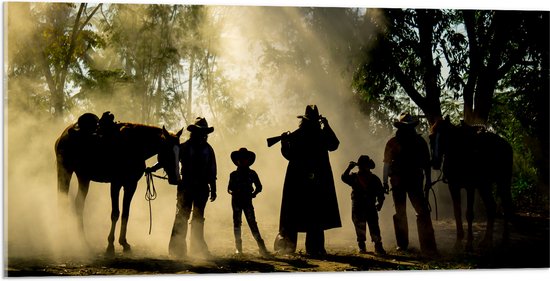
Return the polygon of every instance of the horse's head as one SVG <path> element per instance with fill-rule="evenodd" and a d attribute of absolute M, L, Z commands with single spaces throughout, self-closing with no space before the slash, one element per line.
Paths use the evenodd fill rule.
<path fill-rule="evenodd" d="M 430 146 L 432 158 L 432 165 L 433 169 L 438 170 L 441 168 L 443 158 L 449 135 L 449 131 L 451 124 L 448 116 L 443 119 L 438 119 L 435 123 L 431 128 L 429 137 L 430 141 Z"/>
<path fill-rule="evenodd" d="M 169 133 L 163 126 L 162 131 L 161 142 L 161 146 L 157 157 L 159 162 L 164 169 L 168 177 L 169 184 L 176 184 L 180 181 L 179 162 L 179 140 L 182 133 L 183 129 L 175 134 Z"/>

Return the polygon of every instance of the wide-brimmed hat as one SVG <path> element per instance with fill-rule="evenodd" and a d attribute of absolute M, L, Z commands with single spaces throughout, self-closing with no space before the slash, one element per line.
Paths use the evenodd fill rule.
<path fill-rule="evenodd" d="M 209 127 L 207 122 L 205 118 L 201 117 L 197 117 L 194 124 L 189 125 L 187 128 L 188 131 L 193 132 L 197 132 L 207 134 L 213 133 L 214 129 L 213 127 Z"/>
<path fill-rule="evenodd" d="M 416 127 L 419 123 L 418 119 L 414 118 L 410 113 L 406 112 L 405 112 L 400 115 L 398 120 L 396 120 L 393 124 L 396 128 L 409 127 Z"/>
<path fill-rule="evenodd" d="M 240 149 L 231 153 L 231 159 L 235 165 L 239 164 L 236 162 L 241 159 L 247 159 L 248 161 L 249 166 L 253 164 L 255 161 L 256 156 L 254 152 L 250 151 L 245 148 L 240 148 Z"/>
<path fill-rule="evenodd" d="M 320 117 L 318 109 L 316 105 L 307 105 L 305 111 L 305 113 L 306 114 L 297 116 L 298 118 L 302 118 L 303 119 L 317 121 Z"/>
<path fill-rule="evenodd" d="M 369 156 L 365 155 L 361 155 L 358 160 L 357 162 L 359 166 L 362 166 L 363 164 L 367 164 L 367 166 L 369 169 L 373 169 L 375 168 L 375 164 L 374 162 Z"/>

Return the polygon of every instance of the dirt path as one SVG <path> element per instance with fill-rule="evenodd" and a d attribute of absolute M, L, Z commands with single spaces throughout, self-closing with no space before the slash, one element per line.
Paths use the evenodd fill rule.
<path fill-rule="evenodd" d="M 406 253 L 399 253 L 387 247 L 388 255 L 378 256 L 372 253 L 360 254 L 351 246 L 336 246 L 328 249 L 329 255 L 322 258 L 311 258 L 301 253 L 294 255 L 277 255 L 271 258 L 263 258 L 252 252 L 240 257 L 231 254 L 229 249 L 212 249 L 213 258 L 207 259 L 190 259 L 182 261 L 174 260 L 167 256 L 153 256 L 138 248 L 131 254 L 118 254 L 113 257 L 106 257 L 99 251 L 87 258 L 33 257 L 19 257 L 15 254 L 8 255 L 5 274 L 9 277 L 16 276 L 63 276 L 118 275 L 176 274 L 199 273 L 235 273 L 258 272 L 332 272 L 365 271 L 419 270 L 438 269 L 475 269 L 498 268 L 549 268 L 549 219 L 545 218 L 521 215 L 511 228 L 511 243 L 505 247 L 499 246 L 501 240 L 495 236 L 495 247 L 489 251 L 469 253 L 454 250 L 454 222 L 449 220 L 434 221 L 441 256 L 435 259 L 422 257 L 415 248 Z M 475 236 L 481 236 L 484 225 L 480 223 L 475 223 Z M 497 223 L 496 232 L 498 234 L 501 226 Z"/>

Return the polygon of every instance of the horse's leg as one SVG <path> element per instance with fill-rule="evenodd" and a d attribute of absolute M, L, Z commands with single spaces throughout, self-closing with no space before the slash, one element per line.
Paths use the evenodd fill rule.
<path fill-rule="evenodd" d="M 455 245 L 455 251 L 461 248 L 462 241 L 464 238 L 464 234 L 462 218 L 461 197 L 460 188 L 454 185 L 449 184 L 449 188 L 452 200 L 454 214 L 456 225 L 456 229 L 457 233 Z"/>
<path fill-rule="evenodd" d="M 472 227 L 474 216 L 474 209 L 475 189 L 470 187 L 468 187 L 467 189 L 466 187 L 467 195 L 467 206 L 466 210 L 467 228 L 467 235 L 466 250 L 469 252 L 473 251 L 473 227 Z"/>
<path fill-rule="evenodd" d="M 121 220 L 121 229 L 119 238 L 119 242 L 123 247 L 124 252 L 131 252 L 131 246 L 127 242 L 126 237 L 128 220 L 129 216 L 131 202 L 137 187 L 137 182 L 133 183 L 124 185 L 124 189 L 123 206 Z"/>
<path fill-rule="evenodd" d="M 111 220 L 111 227 L 110 232 L 108 238 L 108 246 L 106 250 L 106 255 L 114 255 L 114 246 L 115 234 L 116 224 L 118 220 L 120 214 L 119 205 L 119 198 L 121 186 L 120 184 L 111 183 L 111 201 L 112 205 Z"/>
<path fill-rule="evenodd" d="M 495 216 L 496 212 L 496 203 L 492 193 L 491 185 L 487 184 L 480 188 L 480 195 L 484 203 L 486 209 L 487 217 L 487 221 L 486 230 L 484 238 L 480 243 L 480 247 L 485 248 L 491 247 L 493 238 L 493 233 Z"/>
<path fill-rule="evenodd" d="M 82 179 L 81 177 L 77 177 L 78 179 L 78 192 L 75 201 L 75 208 L 76 214 L 78 218 L 78 226 L 81 233 L 80 232 L 82 238 L 83 236 L 85 241 L 86 241 L 84 229 L 83 210 L 84 210 L 85 200 L 87 196 L 89 188 L 90 181 L 87 179 Z"/>

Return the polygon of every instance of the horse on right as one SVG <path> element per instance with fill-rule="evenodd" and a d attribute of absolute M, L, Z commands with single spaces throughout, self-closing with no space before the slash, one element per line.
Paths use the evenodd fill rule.
<path fill-rule="evenodd" d="M 498 135 L 487 131 L 483 126 L 469 126 L 463 122 L 459 125 L 453 125 L 447 117 L 438 121 L 431 127 L 430 138 L 430 144 L 432 155 L 432 167 L 436 170 L 441 170 L 443 174 L 443 180 L 448 183 L 452 200 L 457 232 L 455 250 L 461 247 L 464 236 L 462 217 L 461 188 L 466 189 L 467 199 L 466 215 L 467 223 L 466 251 L 473 251 L 473 235 L 472 224 L 474 217 L 474 201 L 475 193 L 477 189 L 485 206 L 487 220 L 485 236 L 479 245 L 482 249 L 492 247 L 493 240 L 494 224 L 497 213 L 497 202 L 494 197 L 493 187 L 496 186 L 496 194 L 501 202 L 503 214 L 503 244 L 509 241 L 509 229 L 508 224 L 513 216 L 513 207 L 511 193 L 511 188 L 513 161 L 513 152 L 509 143 Z"/>

